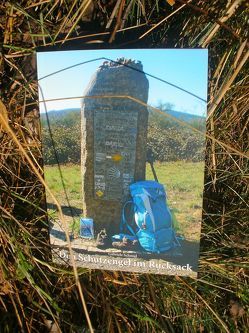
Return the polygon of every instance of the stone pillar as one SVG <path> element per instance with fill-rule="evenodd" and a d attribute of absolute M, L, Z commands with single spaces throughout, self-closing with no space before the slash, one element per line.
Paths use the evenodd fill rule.
<path fill-rule="evenodd" d="M 148 122 L 148 112 L 146 107 L 126 98 L 109 98 L 100 97 L 96 98 L 83 98 L 81 114 L 81 154 L 82 176 L 83 206 L 84 217 L 93 218 L 96 233 L 104 228 L 112 234 L 119 231 L 122 206 L 128 197 L 129 183 L 145 179 L 147 126 Z M 145 75 L 137 70 L 143 70 L 141 62 L 121 58 L 114 62 L 104 62 L 93 76 L 83 96 L 97 96 L 120 95 L 131 96 L 147 103 L 149 83 Z"/>

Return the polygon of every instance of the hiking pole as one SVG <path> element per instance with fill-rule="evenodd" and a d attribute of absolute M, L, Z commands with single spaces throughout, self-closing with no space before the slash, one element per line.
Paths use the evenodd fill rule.
<path fill-rule="evenodd" d="M 147 151 L 147 155 L 146 157 L 147 161 L 150 165 L 154 178 L 156 182 L 159 182 L 155 170 L 153 163 L 155 160 L 153 152 L 151 148 L 148 148 Z"/>

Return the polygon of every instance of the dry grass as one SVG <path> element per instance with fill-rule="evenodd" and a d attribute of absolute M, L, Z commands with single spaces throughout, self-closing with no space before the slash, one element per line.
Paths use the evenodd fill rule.
<path fill-rule="evenodd" d="M 246 256 L 248 245 L 248 160 L 245 156 L 248 152 L 248 76 L 246 69 L 248 54 L 246 2 L 242 0 L 224 1 L 213 0 L 209 1 L 200 0 L 154 1 L 133 0 L 109 1 L 94 1 L 95 5 L 90 1 L 26 1 L 0 3 L 0 26 L 3 32 L 2 40 L 3 46 L 0 61 L 2 86 L 0 112 L 1 167 L 0 202 L 1 213 L 0 220 L 0 332 L 49 332 L 51 327 L 57 332 L 82 332 L 84 327 L 89 327 L 86 331 L 110 332 L 246 332 L 249 326 L 248 311 L 248 260 Z M 205 198 L 203 221 L 199 278 L 195 280 L 187 279 L 107 272 L 80 270 L 59 267 L 49 262 L 50 254 L 48 239 L 47 222 L 44 209 L 44 185 L 42 179 L 39 123 L 37 95 L 36 69 L 33 52 L 39 47 L 56 44 L 58 48 L 69 45 L 73 40 L 78 47 L 127 46 L 208 47 L 210 55 L 209 84 L 209 110 L 206 161 Z M 90 315 L 91 325 L 86 319 L 86 312 Z M 88 307 L 84 311 L 84 299 Z"/>

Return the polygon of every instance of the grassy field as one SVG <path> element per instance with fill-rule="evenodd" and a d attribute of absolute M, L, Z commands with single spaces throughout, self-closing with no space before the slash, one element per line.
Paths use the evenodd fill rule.
<path fill-rule="evenodd" d="M 198 240 L 200 231 L 203 182 L 203 163 L 199 162 L 196 163 L 180 161 L 175 162 L 163 163 L 156 163 L 155 167 L 159 182 L 163 184 L 166 188 L 169 206 L 174 213 L 178 223 L 176 227 L 178 232 L 182 234 L 189 239 Z M 77 220 L 82 208 L 81 203 L 81 188 L 80 165 L 66 165 L 61 167 L 62 173 L 70 204 L 75 212 L 75 220 Z M 61 205 L 65 207 L 68 206 L 57 166 L 45 166 L 45 179 Z M 154 179 L 150 168 L 148 164 L 146 172 L 146 180 Z M 55 213 L 51 198 L 48 196 L 47 200 L 50 208 L 49 212 L 54 215 Z M 72 219 L 67 214 L 65 217 L 71 225 Z"/>

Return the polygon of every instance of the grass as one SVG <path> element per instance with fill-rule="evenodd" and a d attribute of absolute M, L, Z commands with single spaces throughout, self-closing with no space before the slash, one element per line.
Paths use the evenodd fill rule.
<path fill-rule="evenodd" d="M 65 186 L 70 199 L 80 199 L 81 187 L 80 165 L 72 165 L 64 166 L 66 165 L 62 166 L 61 167 L 62 175 Z M 51 189 L 58 198 L 61 198 L 64 194 L 63 186 L 58 167 L 56 166 L 46 166 L 45 169 L 45 179 Z"/>
<path fill-rule="evenodd" d="M 177 222 L 176 229 L 188 239 L 199 240 L 200 231 L 202 204 L 203 180 L 203 171 L 204 165 L 200 162 L 195 163 L 182 161 L 176 162 L 162 163 L 156 163 L 155 167 L 159 180 L 166 188 L 168 204 L 176 217 Z M 70 205 L 75 208 L 82 209 L 81 198 L 81 178 L 79 165 L 63 165 L 61 169 Z M 57 166 L 45 166 L 45 179 L 62 206 L 68 206 L 59 171 Z M 146 179 L 152 180 L 153 176 L 149 165 L 147 165 L 146 174 Z M 72 225 L 72 220 L 68 215 L 64 218 Z M 77 228 L 79 218 L 77 214 L 74 219 Z M 54 209 L 48 211 L 54 218 Z M 51 199 L 48 195 L 47 201 L 51 204 Z"/>
<path fill-rule="evenodd" d="M 199 240 L 200 230 L 202 206 L 204 171 L 204 165 L 201 161 L 196 163 L 182 161 L 163 163 L 156 163 L 156 172 L 160 182 L 165 186 L 167 194 L 169 206 L 175 215 L 178 223 L 177 228 L 179 232 L 183 233 L 183 235 L 189 239 Z M 149 167 L 147 168 L 146 177 L 148 179 L 153 179 L 152 173 Z"/>

